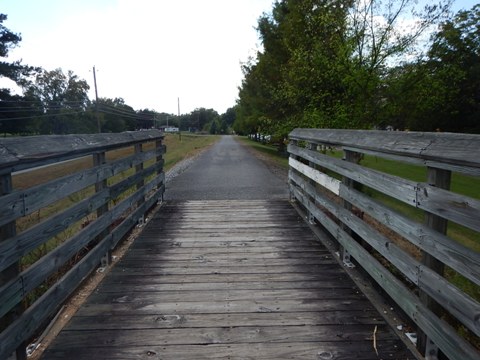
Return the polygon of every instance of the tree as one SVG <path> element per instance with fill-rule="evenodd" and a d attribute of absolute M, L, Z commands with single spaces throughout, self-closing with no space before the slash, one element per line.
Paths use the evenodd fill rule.
<path fill-rule="evenodd" d="M 230 132 L 233 125 L 236 119 L 236 111 L 235 107 L 230 107 L 232 108 L 227 109 L 225 113 L 220 116 L 220 128 L 219 130 L 221 134 L 226 134 Z"/>
<path fill-rule="evenodd" d="M 98 101 L 98 108 L 101 115 L 101 132 L 119 132 L 136 130 L 136 121 L 137 115 L 134 109 L 126 104 L 123 98 L 117 98 L 113 99 L 105 98 L 100 98 Z M 94 111 L 95 103 L 92 106 L 92 111 Z"/>
<path fill-rule="evenodd" d="M 446 14 L 450 1 L 429 5 L 423 9 L 417 9 L 416 0 L 335 0 L 283 0 L 275 2 L 271 14 L 265 14 L 259 19 L 258 30 L 264 50 L 258 52 L 256 57 L 242 66 L 244 75 L 237 105 L 237 119 L 233 128 L 240 133 L 269 133 L 279 140 L 295 127 L 366 128 L 380 125 L 386 113 L 387 82 L 391 68 L 399 65 L 410 56 L 422 34 Z M 412 26 L 406 27 L 407 19 Z"/>
<path fill-rule="evenodd" d="M 442 23 L 438 32 L 433 35 L 432 42 L 426 58 L 419 62 L 410 64 L 406 64 L 390 70 L 386 81 L 388 85 L 384 92 L 387 111 L 383 119 L 393 119 L 397 127 L 420 131 L 440 131 L 480 133 L 480 34 L 478 28 L 480 21 L 480 7 L 478 4 L 469 11 L 461 11 L 454 18 Z"/>
<path fill-rule="evenodd" d="M 281 139 L 295 126 L 331 126 L 337 123 L 338 105 L 342 103 L 345 96 L 345 91 L 342 81 L 342 64 L 346 62 L 348 55 L 345 38 L 347 13 L 350 0 L 332 2 L 324 0 L 285 0 L 276 2 L 271 15 L 264 14 L 259 20 L 258 29 L 264 50 L 258 53 L 256 59 L 243 66 L 245 77 L 240 90 L 235 130 L 242 132 L 248 131 L 270 133 Z"/>
<path fill-rule="evenodd" d="M 90 102 L 88 98 L 87 93 L 89 86 L 85 80 L 81 80 L 70 70 L 65 75 L 59 67 L 58 69 L 51 71 L 42 70 L 35 78 L 34 82 L 26 86 L 25 91 L 25 96 L 30 99 L 34 99 L 42 111 L 42 118 L 40 118 L 40 132 L 46 134 L 52 133 L 57 134 L 62 134 L 76 132 L 76 128 L 75 121 L 79 119 L 78 115 L 86 110 Z"/>
<path fill-rule="evenodd" d="M 418 49 L 418 41 L 425 32 L 448 15 L 448 10 L 451 4 L 451 0 L 441 1 L 425 5 L 422 9 L 418 4 L 417 0 L 388 0 L 384 1 L 376 0 L 354 0 L 350 9 L 348 17 L 348 38 L 352 54 L 350 60 L 347 64 L 347 75 L 345 83 L 349 93 L 348 109 L 350 113 L 349 117 L 356 118 L 360 127 L 369 127 L 379 125 L 379 111 L 384 101 L 384 79 L 390 68 L 405 61 L 407 55 L 412 56 Z"/>
<path fill-rule="evenodd" d="M 476 4 L 470 11 L 460 11 L 452 20 L 446 21 L 441 25 L 440 30 L 436 35 L 428 54 L 429 59 L 426 65 L 429 74 L 428 79 L 431 84 L 436 84 L 435 88 L 443 90 L 436 93 L 432 91 L 428 94 L 439 100 L 429 109 L 430 117 L 436 119 L 436 127 L 444 131 L 459 131 L 480 133 L 480 5 Z M 429 85 L 429 89 L 434 88 Z"/>
<path fill-rule="evenodd" d="M 31 108 L 30 104 L 24 101 L 23 97 L 11 93 L 10 89 L 4 88 L 0 88 L 0 131 L 4 133 L 25 133 L 30 131 L 29 126 L 32 115 L 36 110 Z M 31 75 L 36 69 L 28 66 L 22 65 L 20 61 L 12 62 L 8 62 L 4 60 L 0 60 L 0 78 L 7 78 L 20 85 L 25 84 L 27 77 Z M 0 58 L 6 58 L 10 50 L 18 45 L 21 40 L 20 35 L 14 33 L 2 24 L 7 20 L 7 15 L 0 13 Z"/>

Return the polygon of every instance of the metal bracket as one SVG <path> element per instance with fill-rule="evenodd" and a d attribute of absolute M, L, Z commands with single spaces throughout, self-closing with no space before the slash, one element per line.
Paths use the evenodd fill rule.
<path fill-rule="evenodd" d="M 438 356 L 439 350 L 438 346 L 431 340 L 428 338 L 427 337 L 425 352 L 425 359 L 428 360 L 438 360 Z"/>
<path fill-rule="evenodd" d="M 343 249 L 342 258 L 344 266 L 348 267 L 349 268 L 354 268 L 355 266 L 351 261 L 350 253 L 345 249 Z"/>
<path fill-rule="evenodd" d="M 313 214 L 314 213 L 309 212 L 308 217 L 308 221 L 311 225 L 315 225 L 315 218 Z"/>
<path fill-rule="evenodd" d="M 103 268 L 107 268 L 111 263 L 111 256 L 110 252 L 107 252 L 101 259 L 100 266 Z"/>

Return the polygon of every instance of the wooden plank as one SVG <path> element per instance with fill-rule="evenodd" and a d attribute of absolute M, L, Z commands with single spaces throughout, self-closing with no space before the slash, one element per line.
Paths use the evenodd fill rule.
<path fill-rule="evenodd" d="M 80 202 L 62 212 L 57 214 L 0 244 L 0 271 L 47 241 L 87 215 L 94 211 L 107 201 L 109 194 L 108 188 L 100 193 L 96 194 L 91 197 Z"/>
<path fill-rule="evenodd" d="M 435 343 L 444 351 L 446 355 L 452 358 L 465 359 L 477 359 L 479 355 L 478 351 L 456 333 L 456 331 L 443 321 L 439 319 L 422 303 L 418 297 L 413 294 L 397 279 L 349 235 L 345 232 L 327 216 L 310 202 L 296 189 L 293 189 L 295 196 L 309 211 L 315 214 L 316 219 L 331 233 L 335 234 L 338 240 L 352 255 L 356 260 L 379 284 L 392 298 L 396 299 L 397 304 L 405 311 L 408 316 L 416 322 Z"/>
<path fill-rule="evenodd" d="M 164 134 L 157 130 L 147 130 L 149 131 L 136 132 L 108 133 L 79 135 L 81 134 L 69 135 L 29 136 L 27 142 L 25 137 L 0 138 L 0 144 L 3 154 L 7 154 L 7 156 L 0 158 L 0 169 L 8 168 L 14 171 L 18 171 L 51 163 L 79 157 L 92 154 L 98 151 L 108 151 L 120 148 L 132 146 L 137 143 L 160 140 L 164 138 Z"/>
<path fill-rule="evenodd" d="M 153 196 L 137 209 L 124 221 L 129 227 L 118 226 L 104 239 L 98 244 L 81 260 L 64 275 L 61 280 L 56 283 L 51 287 L 30 307 L 4 331 L 0 335 L 0 358 L 7 358 L 14 349 L 19 346 L 24 339 L 31 338 L 40 325 L 56 311 L 62 302 L 66 300 L 91 271 L 99 264 L 101 258 L 112 246 L 116 242 L 118 238 L 122 238 L 131 227 L 129 221 L 130 218 L 138 219 L 139 214 L 142 214 L 157 201 L 157 197 Z"/>
<path fill-rule="evenodd" d="M 20 314 L 23 310 L 23 307 L 20 301 L 23 291 L 21 282 L 18 281 L 18 275 L 20 271 L 20 263 L 19 259 L 15 259 L 6 266 L 0 269 L 0 288 L 8 286 L 11 284 L 13 285 L 13 296 L 10 297 L 9 301 L 1 302 L 0 300 L 0 329 L 2 330 L 8 327 Z M 15 237 L 16 233 L 16 225 L 14 221 L 0 225 L 0 245 L 10 242 L 11 238 Z M 0 174 L 0 196 L 3 197 L 3 196 L 11 193 L 13 189 L 12 184 L 12 177 L 10 172 L 5 174 Z M 16 344 L 15 354 L 17 360 L 26 360 L 26 344 L 23 338 L 22 340 Z"/>
<path fill-rule="evenodd" d="M 185 328 L 159 329 L 141 329 L 115 330 L 67 331 L 62 335 L 62 347 L 87 347 L 94 343 L 99 347 L 126 347 L 153 346 L 159 343 L 173 345 L 184 345 L 195 344 L 199 345 L 218 344 L 231 344 L 240 343 L 244 344 L 263 343 L 276 343 L 280 346 L 284 342 L 319 342 L 323 341 L 330 342 L 338 341 L 343 343 L 362 341 L 373 341 L 373 325 L 353 324 L 347 326 L 343 325 L 311 326 L 306 325 L 297 326 L 231 327 L 196 328 L 194 332 Z M 387 330 L 385 325 L 377 325 L 376 340 L 380 343 L 385 340 L 393 340 L 396 336 Z"/>
<path fill-rule="evenodd" d="M 449 191 L 426 184 L 419 184 L 418 188 L 417 207 L 443 218 L 464 226 L 476 231 L 480 231 L 480 201 L 463 195 L 453 193 Z"/>
<path fill-rule="evenodd" d="M 308 289 L 321 290 L 325 288 L 354 288 L 346 275 L 342 278 L 337 277 L 333 278 L 326 278 L 314 280 L 300 280 L 296 279 L 292 281 L 271 281 L 263 280 L 263 276 L 257 276 L 257 280 L 247 281 L 203 282 L 198 281 L 194 282 L 172 283 L 166 283 L 159 281 L 149 281 L 150 279 L 146 279 L 139 276 L 136 278 L 115 278 L 109 277 L 103 281 L 98 290 L 105 293 L 124 291 L 125 293 L 130 292 L 140 292 L 181 291 L 204 291 L 209 290 L 211 291 L 229 289 L 242 290 L 250 290 L 255 291 L 267 289 L 275 290 L 292 289 Z"/>
<path fill-rule="evenodd" d="M 398 269 L 411 281 L 430 296 L 435 297 L 435 299 L 466 326 L 476 334 L 480 334 L 480 329 L 477 325 L 477 316 L 480 312 L 480 304 L 454 286 L 441 276 L 436 276 L 435 272 L 424 265 L 411 256 L 388 238 L 371 227 L 362 220 L 332 201 L 318 194 L 312 186 L 305 181 L 302 185 L 307 194 L 314 197 L 317 203 L 324 207 L 333 214 L 344 224 L 354 231 L 363 239 Z M 435 281 L 420 281 L 420 276 L 430 279 L 435 279 Z"/>
<path fill-rule="evenodd" d="M 313 312 L 261 313 L 196 314 L 171 314 L 143 315 L 121 314 L 112 316 L 98 315 L 93 318 L 89 316 L 76 316 L 66 325 L 66 331 L 94 330 L 139 329 L 198 328 L 220 327 L 271 326 L 283 326 L 287 325 L 302 326 L 329 325 L 384 325 L 386 321 L 374 310 L 367 309 L 348 312 L 344 311 Z"/>
<path fill-rule="evenodd" d="M 358 150 L 363 149 L 374 152 L 380 156 L 384 153 L 439 162 L 446 164 L 475 168 L 480 168 L 478 153 L 480 146 L 480 135 L 472 134 L 437 133 L 409 132 L 397 132 L 362 130 L 338 130 L 316 129 L 295 129 L 288 135 L 291 139 L 335 146 L 342 146 L 353 147 Z"/>
<path fill-rule="evenodd" d="M 335 172 L 352 180 L 363 184 L 415 207 L 417 195 L 416 187 L 419 185 L 415 182 L 411 181 L 395 176 L 387 174 L 374 170 L 363 167 L 360 165 L 343 161 L 317 152 L 289 145 L 288 151 L 296 155 L 306 159 Z"/>
<path fill-rule="evenodd" d="M 0 305 L 1 303 L 0 313 L 6 313 L 11 305 L 15 304 L 22 300 L 26 295 L 40 284 L 51 274 L 59 269 L 68 260 L 112 223 L 117 217 L 103 216 L 93 222 L 69 239 L 24 271 L 16 276 L 19 279 L 14 279 L 0 288 Z M 117 205 L 123 213 L 124 209 L 121 204 Z M 19 292 L 18 286 L 21 282 L 22 290 L 23 291 Z M 131 195 L 135 199 L 140 195 Z M 128 205 L 128 201 L 124 204 Z"/>
<path fill-rule="evenodd" d="M 423 250 L 426 251 L 478 285 L 480 285 L 480 254 L 475 252 L 450 238 L 435 231 L 422 224 L 416 222 L 355 190 L 342 187 L 340 190 L 340 195 L 373 218 L 402 236 Z"/>
<path fill-rule="evenodd" d="M 154 217 L 124 257 L 109 273 L 106 279 L 79 310 L 68 327 L 63 330 L 57 340 L 44 355 L 43 359 L 100 357 L 120 359 L 132 357 L 147 358 L 152 357 L 189 359 L 216 358 L 211 346 L 216 346 L 220 354 L 234 358 L 300 358 L 307 356 L 319 359 L 326 357 L 373 359 L 377 356 L 372 346 L 375 327 L 377 327 L 376 339 L 380 356 L 408 354 L 404 346 L 365 297 L 356 287 L 321 244 L 309 236 L 289 237 L 289 228 L 299 234 L 309 231 L 307 227 L 297 227 L 296 222 L 278 221 L 272 229 L 257 227 L 258 223 L 269 224 L 273 221 L 251 222 L 247 216 L 242 220 L 231 218 L 232 223 L 240 221 L 258 231 L 243 234 L 243 228 L 230 236 L 224 222 L 217 227 L 226 237 L 216 236 L 215 220 L 209 219 L 206 228 L 198 221 L 187 227 L 181 225 L 174 231 L 168 217 L 159 219 Z M 170 213 L 174 220 L 185 204 L 166 204 L 162 209 Z M 211 214 L 207 201 L 199 204 L 189 203 L 200 213 Z M 276 203 L 277 208 L 289 209 L 293 217 L 297 217 L 288 202 Z M 212 204 L 219 212 L 225 203 L 217 202 Z M 258 207 L 269 206 L 264 202 L 257 202 Z M 243 208 L 246 212 L 252 209 L 252 204 Z M 194 235 L 198 229 L 202 229 L 202 234 Z M 256 241 L 256 237 L 262 238 L 267 241 Z M 226 208 L 236 205 L 231 201 Z M 245 239 L 251 239 L 245 247 Z"/>
<path fill-rule="evenodd" d="M 289 144 L 289 151 L 296 155 L 301 156 L 306 159 L 381 192 L 387 195 L 397 199 L 407 204 L 443 217 L 447 219 L 480 232 L 480 201 L 463 195 L 457 194 L 440 189 L 424 183 L 418 183 L 374 170 L 363 167 L 359 165 L 345 162 L 307 149 L 302 149 Z"/>
<path fill-rule="evenodd" d="M 323 288 L 319 291 L 316 289 L 301 289 L 297 288 L 281 289 L 259 289 L 254 292 L 250 289 L 244 290 L 234 288 L 220 289 L 213 291 L 194 291 L 186 290 L 182 291 L 144 292 L 139 291 L 135 292 L 125 292 L 125 286 L 122 292 L 112 292 L 92 295 L 88 300 L 88 304 L 149 304 L 154 303 L 160 299 L 164 302 L 168 303 L 205 302 L 233 302 L 253 300 L 256 301 L 278 301 L 302 299 L 317 300 L 329 300 L 336 299 L 349 300 L 363 298 L 362 294 L 356 288 L 351 287 L 341 288 L 336 287 L 331 289 Z"/>
<path fill-rule="evenodd" d="M 289 158 L 289 166 L 294 169 L 298 171 L 309 178 L 313 180 L 320 185 L 331 191 L 338 196 L 339 191 L 340 181 L 329 176 L 302 163 L 292 158 Z"/>
<path fill-rule="evenodd" d="M 150 152 L 143 156 L 137 155 L 124 158 L 108 164 L 102 164 L 98 163 L 98 166 L 70 175 L 20 191 L 16 191 L 3 197 L 0 206 L 0 224 L 7 222 L 32 213 L 46 206 L 94 184 L 98 182 L 106 181 L 106 179 L 130 168 L 131 166 L 140 162 L 154 157 L 155 152 Z"/>
<path fill-rule="evenodd" d="M 403 348 L 399 340 L 385 340 L 377 344 L 378 357 L 373 349 L 371 340 L 350 342 L 301 342 L 295 343 L 286 341 L 280 344 L 276 343 L 260 343 L 240 344 L 176 345 L 156 345 L 145 347 L 118 347 L 114 348 L 90 347 L 67 347 L 47 349 L 47 358 L 52 360 L 77 359 L 91 360 L 96 358 L 122 360 L 160 358 L 165 360 L 192 359 L 200 359 L 204 360 L 215 359 L 259 359 L 270 360 L 287 359 L 310 360 L 314 359 L 323 360 L 351 360 L 353 355 L 358 360 L 387 359 L 413 359 L 412 355 Z"/>

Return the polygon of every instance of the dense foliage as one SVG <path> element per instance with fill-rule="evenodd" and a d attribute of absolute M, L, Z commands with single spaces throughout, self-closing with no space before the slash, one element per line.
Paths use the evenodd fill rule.
<path fill-rule="evenodd" d="M 279 0 L 274 3 L 272 13 L 260 16 L 257 29 L 264 48 L 256 56 L 243 65 L 244 79 L 240 88 L 234 129 L 240 133 L 268 133 L 280 139 L 295 127 L 341 128 L 388 128 L 428 131 L 440 130 L 445 131 L 480 132 L 479 116 L 480 90 L 480 27 L 479 5 L 468 11 L 462 11 L 453 18 L 449 18 L 449 3 L 438 3 L 419 8 L 416 1 L 338 0 Z M 418 43 L 429 33 L 433 33 L 429 49 L 422 56 Z"/>

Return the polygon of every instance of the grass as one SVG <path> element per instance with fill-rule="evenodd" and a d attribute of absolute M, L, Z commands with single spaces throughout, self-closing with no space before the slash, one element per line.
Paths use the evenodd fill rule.
<path fill-rule="evenodd" d="M 165 165 L 164 166 L 166 172 L 173 166 L 180 161 L 195 155 L 197 153 L 203 149 L 211 145 L 220 139 L 220 137 L 215 135 L 198 135 L 181 133 L 181 140 L 178 134 L 166 134 L 164 142 L 167 148 L 167 151 L 164 157 L 165 161 Z"/>
<path fill-rule="evenodd" d="M 288 169 L 288 157 L 287 157 L 279 152 L 277 147 L 267 144 L 262 144 L 243 136 L 238 138 L 245 144 L 249 146 L 257 151 L 269 156 L 272 161 L 279 166 L 283 168 Z"/>

